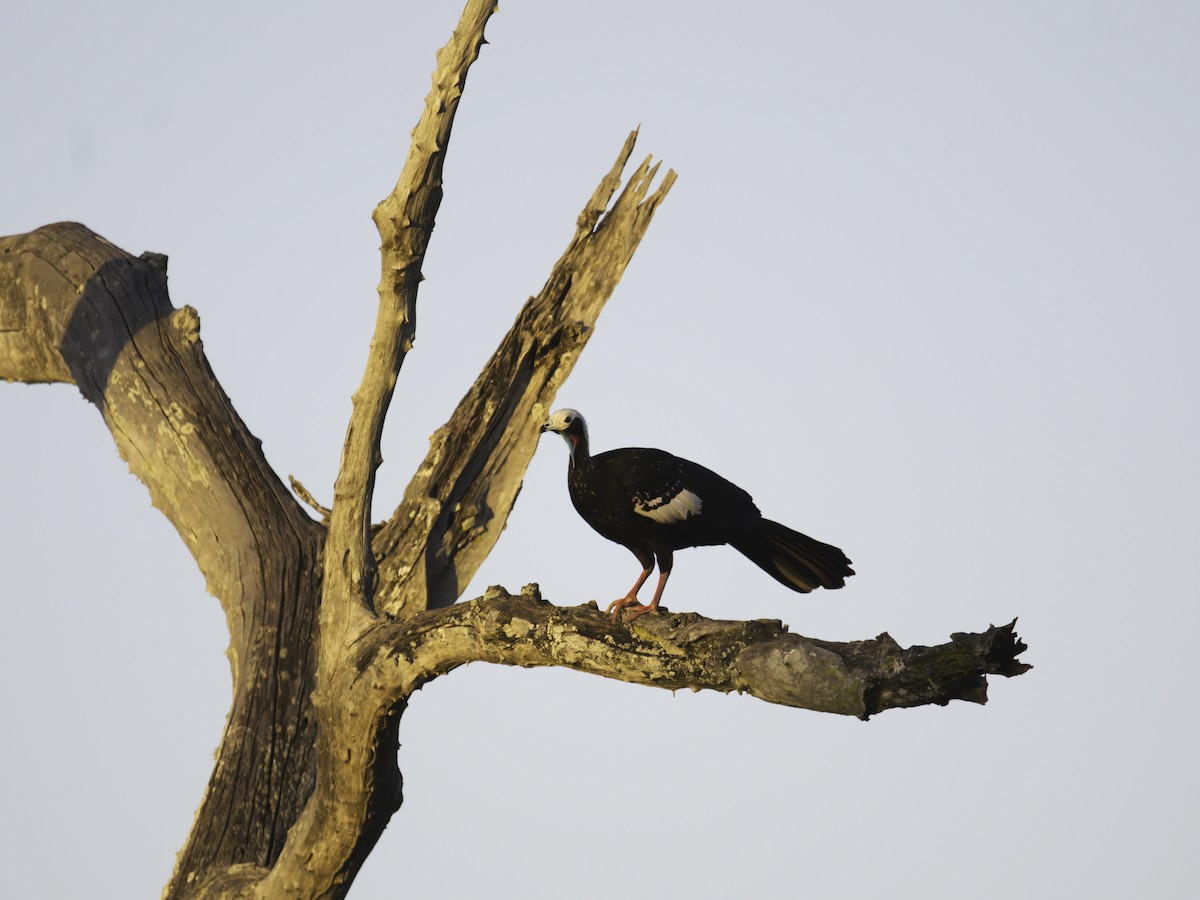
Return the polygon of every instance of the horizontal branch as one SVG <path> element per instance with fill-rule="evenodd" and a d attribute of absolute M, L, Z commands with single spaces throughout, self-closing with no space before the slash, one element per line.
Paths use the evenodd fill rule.
<path fill-rule="evenodd" d="M 781 705 L 865 718 L 890 708 L 946 703 L 956 699 L 985 703 L 987 675 L 1017 676 L 1031 667 L 1015 659 L 1026 647 L 1015 635 L 1015 622 L 977 634 L 955 634 L 947 645 L 903 649 L 885 633 L 872 640 L 843 643 L 814 640 L 792 633 L 778 620 L 724 621 L 689 613 L 642 616 L 630 625 L 612 623 L 594 604 L 559 608 L 542 600 L 535 584 L 516 597 L 493 587 L 484 598 L 419 615 L 408 621 L 380 624 L 364 640 L 359 666 L 393 700 L 403 699 L 427 681 L 467 663 L 478 661 L 520 666 L 562 666 L 622 681 L 671 689 L 738 691 Z"/>

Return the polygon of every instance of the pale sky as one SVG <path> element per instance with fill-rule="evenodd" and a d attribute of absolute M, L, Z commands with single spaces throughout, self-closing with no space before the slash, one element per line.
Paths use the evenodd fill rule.
<path fill-rule="evenodd" d="M 375 499 L 377 519 L 391 512 L 426 444 L 569 240 L 577 214 L 633 127 L 642 125 L 635 160 L 650 153 L 680 174 L 558 402 L 588 415 L 594 449 L 656 445 L 711 467 L 750 491 L 765 514 L 845 549 L 859 572 L 842 592 L 789 593 L 727 547 L 679 553 L 664 604 L 721 618 L 780 618 L 811 637 L 932 644 L 1017 617 L 1033 672 L 990 684 L 990 704 L 888 712 L 867 723 L 710 693 L 674 695 L 570 672 L 473 666 L 437 680 L 415 697 L 400 727 L 406 798 L 351 891 L 354 898 L 867 897 L 1192 898 L 1197 793 L 1194 637 L 1200 627 L 1194 557 L 1200 544 L 1196 341 L 1200 331 L 1200 6 L 1188 2 L 824 3 L 565 2 L 505 0 L 467 84 L 446 166 L 446 193 L 424 270 L 417 341 L 396 390 Z M 379 244 L 369 214 L 397 178 L 441 46 L 461 11 L 456 3 L 96 3 L 8 0 L 0 78 L 6 88 L 0 158 L 0 234 L 76 219 L 128 251 L 168 253 L 172 302 L 197 307 L 212 367 L 282 478 L 294 474 L 327 503 L 374 316 Z M 157 897 L 203 793 L 230 699 L 224 620 L 181 542 L 119 458 L 98 414 L 71 386 L 0 385 L 0 595 L 6 611 L 0 681 L 5 720 L 0 786 L 0 897 Z M 639 572 L 633 556 L 589 531 L 567 501 L 563 442 L 544 437 L 507 530 L 466 596 L 536 580 L 553 603 L 621 596 Z"/>

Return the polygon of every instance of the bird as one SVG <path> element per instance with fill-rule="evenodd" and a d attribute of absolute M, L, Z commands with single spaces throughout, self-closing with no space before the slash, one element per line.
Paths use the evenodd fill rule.
<path fill-rule="evenodd" d="M 557 432 L 569 445 L 568 490 L 573 506 L 586 523 L 604 537 L 631 550 L 643 569 L 629 593 L 609 604 L 606 612 L 616 624 L 627 609 L 626 623 L 646 613 L 656 612 L 673 566 L 674 552 L 685 548 L 729 544 L 780 583 L 797 592 L 807 593 L 817 587 L 840 589 L 854 572 L 844 551 L 763 517 L 749 493 L 706 467 L 654 448 L 622 448 L 591 455 L 587 422 L 577 410 L 566 408 L 552 412 L 538 433 Z M 636 596 L 658 564 L 659 575 L 651 603 L 643 605 Z"/>

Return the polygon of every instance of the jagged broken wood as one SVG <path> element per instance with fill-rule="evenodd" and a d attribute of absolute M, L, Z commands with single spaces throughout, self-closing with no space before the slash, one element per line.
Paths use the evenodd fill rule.
<path fill-rule="evenodd" d="M 772 703 L 866 719 L 887 709 L 932 704 L 944 705 L 956 699 L 985 703 L 987 675 L 1015 676 L 1031 668 L 1016 657 L 1027 648 L 1015 633 L 1015 621 L 977 634 L 954 634 L 947 644 L 903 649 L 886 633 L 867 641 L 830 642 L 793 634 L 778 620 L 727 621 L 710 619 L 691 612 L 639 617 L 629 626 L 614 623 L 592 602 L 567 608 L 544 602 L 536 585 L 528 585 L 517 596 L 496 585 L 476 600 L 422 613 L 406 620 L 380 623 L 361 640 L 357 666 L 362 680 L 372 682 L 389 698 L 404 699 L 429 680 L 465 664 L 478 661 L 526 667 L 561 666 L 627 682 L 664 688 L 746 693 Z"/>
<path fill-rule="evenodd" d="M 233 700 L 210 782 L 164 895 L 171 897 L 342 897 L 401 799 L 395 733 L 409 695 L 429 680 L 470 662 L 569 667 L 647 686 L 742 691 L 768 701 L 865 718 L 885 709 L 961 699 L 984 702 L 987 675 L 1016 675 L 1029 668 L 1015 659 L 1024 648 L 1009 624 L 934 647 L 901 649 L 886 634 L 868 642 L 832 643 L 790 634 L 778 621 L 722 622 L 679 612 L 640 618 L 631 627 L 613 624 L 592 605 L 559 607 L 543 602 L 534 589 L 513 597 L 498 588 L 476 601 L 454 604 L 504 528 L 537 443 L 539 426 L 675 177 L 644 161 L 618 191 L 637 136 L 632 133 L 580 214 L 574 234 L 540 292 L 530 299 L 446 424 L 436 432 L 398 507 L 386 521 L 371 526 L 372 489 L 384 416 L 415 328 L 415 292 L 441 194 L 442 162 L 468 69 L 478 54 L 492 4 L 470 0 L 438 66 L 402 175 L 375 215 L 383 243 L 379 317 L 328 511 L 297 485 L 296 491 L 322 515 L 314 522 L 269 465 L 207 363 L 195 310 L 169 304 L 166 257 L 148 252 L 135 258 L 79 224 L 62 223 L 0 240 L 0 377 L 8 381 L 73 383 L 100 410 L 122 457 L 181 536 L 227 616 Z"/>

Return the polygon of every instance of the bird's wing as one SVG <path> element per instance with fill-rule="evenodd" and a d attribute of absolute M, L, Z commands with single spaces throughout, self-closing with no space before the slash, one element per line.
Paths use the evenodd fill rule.
<path fill-rule="evenodd" d="M 664 451 L 636 448 L 625 455 L 619 468 L 621 484 L 632 505 L 632 512 L 663 525 L 678 523 L 699 515 L 703 508 L 703 499 L 700 493 L 687 483 L 687 462 Z"/>
<path fill-rule="evenodd" d="M 701 497 L 688 489 L 684 488 L 669 497 L 661 496 L 643 500 L 635 498 L 634 512 L 661 524 L 671 524 L 684 521 L 701 513 L 703 503 Z"/>
<path fill-rule="evenodd" d="M 709 469 L 661 450 L 646 448 L 626 448 L 600 454 L 592 459 L 612 487 L 610 495 L 612 504 L 662 525 L 674 525 L 703 515 L 728 527 L 740 528 L 758 519 L 759 513 L 750 496 L 743 490 Z"/>

